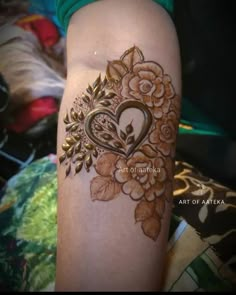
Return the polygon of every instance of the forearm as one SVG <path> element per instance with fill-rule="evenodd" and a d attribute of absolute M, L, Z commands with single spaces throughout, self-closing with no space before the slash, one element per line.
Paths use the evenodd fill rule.
<path fill-rule="evenodd" d="M 58 135 L 58 154 L 63 162 L 59 169 L 58 177 L 59 183 L 57 290 L 155 290 L 159 288 L 168 230 L 171 207 L 171 185 L 173 170 L 172 164 L 174 155 L 175 137 L 179 113 L 180 77 L 178 46 L 173 26 L 166 14 L 160 7 L 150 1 L 126 1 L 104 0 L 81 9 L 72 18 L 68 32 L 68 79 L 60 113 Z M 86 93 L 87 84 L 92 85 L 101 72 L 101 81 L 108 78 L 108 84 L 104 86 L 104 93 L 101 100 L 95 98 L 94 92 Z M 73 150 L 71 159 L 67 146 L 62 147 L 66 137 L 70 146 L 82 146 L 80 153 Z M 75 118 L 79 122 L 77 130 L 65 132 L 65 127 L 71 124 Z M 78 116 L 82 110 L 84 116 L 79 120 L 70 113 L 73 107 Z M 121 58 L 122 54 L 134 45 L 138 46 Z M 66 112 L 70 114 L 63 124 L 63 117 Z M 112 62 L 108 65 L 107 61 L 119 60 L 119 64 Z M 113 98 L 102 98 L 113 93 Z M 91 144 L 90 149 L 86 149 L 86 144 Z M 172 82 L 165 74 L 171 75 Z M 83 101 L 83 93 L 88 96 Z M 73 104 L 77 96 L 77 105 Z M 151 86 L 149 92 L 145 87 Z M 103 101 L 111 103 L 103 105 Z"/>

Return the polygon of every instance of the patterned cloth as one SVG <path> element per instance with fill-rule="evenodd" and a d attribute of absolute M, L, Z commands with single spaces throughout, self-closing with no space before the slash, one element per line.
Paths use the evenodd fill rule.
<path fill-rule="evenodd" d="M 164 291 L 229 291 L 236 290 L 235 252 L 236 248 L 236 193 L 225 187 L 203 176 L 194 168 L 187 163 L 176 162 L 174 197 L 174 208 L 171 223 L 168 248 L 168 258 L 166 266 L 165 280 L 163 288 Z M 57 196 L 56 159 L 53 155 L 41 159 L 31 164 L 10 180 L 1 197 L 0 208 L 0 291 L 6 290 L 15 291 L 53 291 L 55 278 L 56 245 L 57 241 L 56 236 L 57 230 L 56 219 L 57 213 L 56 208 Z"/>

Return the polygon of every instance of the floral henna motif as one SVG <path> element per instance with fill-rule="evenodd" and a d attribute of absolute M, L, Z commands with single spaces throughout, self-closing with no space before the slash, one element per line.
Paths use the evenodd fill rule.
<path fill-rule="evenodd" d="M 99 76 L 93 85 L 89 85 L 84 94 L 76 99 L 73 106 L 64 119 L 67 135 L 62 148 L 64 152 L 59 159 L 60 163 L 64 163 L 66 167 L 66 177 L 74 170 L 75 174 L 80 173 L 84 168 L 88 173 L 93 167 L 98 175 L 91 180 L 90 187 L 92 201 L 109 201 L 119 196 L 121 192 L 137 203 L 135 211 L 135 220 L 140 223 L 144 234 L 154 240 L 158 238 L 161 228 L 162 220 L 167 202 L 171 202 L 173 169 L 173 161 L 178 122 L 179 109 L 179 98 L 175 93 L 170 77 L 166 75 L 160 65 L 151 61 L 145 61 L 140 49 L 134 46 L 123 54 L 119 60 L 108 62 L 105 79 Z"/>
<path fill-rule="evenodd" d="M 151 133 L 149 137 L 149 142 L 153 144 L 155 144 L 156 148 L 165 156 L 170 156 L 168 155 L 174 156 L 175 148 L 175 142 L 178 124 L 178 122 L 176 114 L 174 111 L 170 111 L 163 119 L 164 120 L 156 121 L 155 129 L 151 132 Z"/>
<path fill-rule="evenodd" d="M 163 194 L 165 185 L 164 185 L 167 175 L 164 165 L 164 159 L 160 157 L 155 158 L 151 159 L 144 155 L 141 151 L 137 151 L 131 158 L 127 159 L 121 158 L 117 160 L 116 165 L 116 169 L 114 175 L 117 182 L 122 184 L 122 189 L 123 193 L 130 196 L 134 200 L 140 200 L 144 198 L 148 201 L 152 201 Z"/>
<path fill-rule="evenodd" d="M 144 62 L 142 63 L 137 63 L 133 68 L 133 73 L 128 72 L 124 77 L 122 81 L 122 87 L 121 96 L 129 98 L 142 100 L 152 111 L 155 118 L 162 118 L 163 112 L 167 113 L 170 102 L 169 99 L 173 98 L 175 94 L 171 81 L 170 77 L 168 75 L 164 75 L 161 66 L 153 62 Z"/>

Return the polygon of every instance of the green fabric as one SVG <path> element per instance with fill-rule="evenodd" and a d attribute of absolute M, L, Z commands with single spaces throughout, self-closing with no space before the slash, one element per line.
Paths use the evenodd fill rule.
<path fill-rule="evenodd" d="M 52 155 L 39 160 L 30 165 L 8 181 L 7 187 L 3 198 L 0 198 L 0 290 L 17 291 L 41 291 L 49 287 L 50 284 L 54 284 L 56 269 L 57 224 L 56 217 L 57 219 L 57 184 L 56 157 Z M 49 289 L 52 291 L 53 287 Z"/>
<path fill-rule="evenodd" d="M 84 6 L 96 1 L 97 0 L 68 0 L 66 1 L 62 0 L 58 0 L 56 1 L 57 15 L 58 19 L 65 31 L 66 31 L 71 17 L 75 12 Z"/>
<path fill-rule="evenodd" d="M 66 31 L 71 17 L 75 12 L 84 6 L 96 1 L 98 0 L 56 0 L 57 14 L 58 19 L 65 31 Z M 163 6 L 166 10 L 170 12 L 170 13 L 173 12 L 173 1 L 175 0 L 152 0 L 157 3 L 158 3 Z"/>
<path fill-rule="evenodd" d="M 180 122 L 179 131 L 180 134 L 191 134 L 208 135 L 217 136 L 221 135 L 225 136 L 225 132 L 220 128 L 214 125 L 206 124 L 199 122 L 188 121 L 181 118 Z"/>
<path fill-rule="evenodd" d="M 174 9 L 174 0 L 155 0 L 153 1 L 159 4 L 163 7 L 171 14 L 173 13 Z"/>
<path fill-rule="evenodd" d="M 182 100 L 181 111 L 181 122 L 182 124 L 187 126 L 187 128 L 184 128 L 184 126 L 180 126 L 179 129 L 179 133 L 183 134 L 184 133 L 208 135 L 226 135 L 225 131 L 219 126 L 200 110 L 187 99 L 184 96 Z"/>

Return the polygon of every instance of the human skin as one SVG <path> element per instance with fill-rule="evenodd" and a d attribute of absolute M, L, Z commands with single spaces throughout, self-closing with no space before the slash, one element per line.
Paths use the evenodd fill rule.
<path fill-rule="evenodd" d="M 173 173 L 175 139 L 178 123 L 181 91 L 179 50 L 177 38 L 173 23 L 167 13 L 157 4 L 148 0 L 102 0 L 81 8 L 72 16 L 67 33 L 67 59 L 68 73 L 66 86 L 61 105 L 58 130 L 58 157 L 62 163 L 58 165 L 58 241 L 56 291 L 160 291 L 172 203 L 172 193 L 170 189 Z M 122 153 L 121 148 L 112 149 L 107 143 L 99 146 L 100 135 L 96 135 L 93 119 L 99 118 L 102 106 L 94 107 L 97 116 L 89 119 L 92 109 L 87 109 L 85 103 L 74 105 L 75 97 L 80 102 L 86 94 L 91 100 L 91 95 L 85 91 L 89 84 L 92 85 L 101 73 L 101 82 L 106 76 L 111 85 L 105 88 L 106 95 L 113 92 L 119 101 L 111 111 L 110 117 L 105 111 L 105 118 L 116 126 L 120 130 L 131 123 L 135 142 L 139 136 L 143 127 L 145 131 L 136 147 L 132 149 L 133 143 L 123 148 L 131 151 Z M 92 157 L 92 164 L 83 162 L 83 167 L 76 168 L 81 161 L 71 165 L 70 170 L 71 156 L 66 156 L 68 149 L 66 138 L 73 137 L 72 133 L 65 132 L 65 127 L 72 121 L 71 113 L 72 107 L 78 114 L 82 110 L 85 116 L 81 123 L 82 131 L 75 131 L 80 135 L 84 135 L 81 144 L 91 143 L 98 152 L 98 157 Z M 139 181 L 133 182 L 136 176 L 130 172 L 126 175 L 119 169 L 123 168 L 130 169 L 144 163 L 152 163 L 160 168 L 161 173 L 154 177 L 149 172 L 150 182 L 154 179 L 156 183 L 154 193 L 140 185 Z M 105 193 L 97 188 L 102 182 L 110 180 L 111 184 Z M 121 104 L 130 101 L 124 112 L 119 109 Z M 120 121 L 114 116 L 121 112 Z M 155 151 L 154 157 L 150 154 L 150 150 Z M 144 67 L 146 72 L 139 74 Z M 134 64 L 128 65 L 131 59 Z M 68 119 L 63 117 L 68 113 Z M 145 156 L 146 148 L 149 152 Z M 148 119 L 150 124 L 145 123 Z M 151 210 L 155 207 L 155 212 Z"/>

